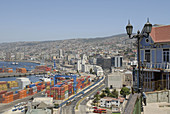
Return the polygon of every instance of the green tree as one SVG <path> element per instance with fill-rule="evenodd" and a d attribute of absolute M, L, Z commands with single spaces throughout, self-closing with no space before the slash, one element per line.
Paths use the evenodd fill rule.
<path fill-rule="evenodd" d="M 98 103 L 100 99 L 99 96 L 99 92 L 97 92 L 94 96 L 94 98 L 93 103 L 97 103 L 97 107 L 98 105 Z"/>
<path fill-rule="evenodd" d="M 92 74 L 92 67 L 90 70 L 90 74 Z"/>
<path fill-rule="evenodd" d="M 110 94 L 110 89 L 107 87 L 105 88 L 105 92 L 107 95 L 108 98 Z"/>
<path fill-rule="evenodd" d="M 126 87 L 123 87 L 120 92 L 121 96 L 122 94 L 125 99 L 127 97 L 125 96 L 130 94 L 130 90 Z"/>
<path fill-rule="evenodd" d="M 114 91 L 111 92 L 110 97 L 117 98 L 118 98 L 118 90 L 117 92 L 115 88 Z"/>
<path fill-rule="evenodd" d="M 102 90 L 102 94 L 100 94 L 100 98 L 106 97 L 105 90 Z"/>

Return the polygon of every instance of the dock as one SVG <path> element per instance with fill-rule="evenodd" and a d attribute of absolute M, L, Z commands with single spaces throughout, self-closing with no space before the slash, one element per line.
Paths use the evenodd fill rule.
<path fill-rule="evenodd" d="M 37 72 L 35 73 L 0 73 L 0 78 L 13 77 L 22 77 L 34 75 L 39 75 L 48 74 L 45 72 Z"/>

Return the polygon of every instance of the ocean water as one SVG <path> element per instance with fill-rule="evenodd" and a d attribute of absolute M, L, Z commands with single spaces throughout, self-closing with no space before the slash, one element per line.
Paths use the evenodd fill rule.
<path fill-rule="evenodd" d="M 38 65 L 40 65 L 36 63 L 24 62 L 18 62 L 18 65 L 12 65 L 12 62 L 8 62 L 0 61 L 0 68 L 6 67 L 7 68 L 13 68 L 14 72 L 16 69 L 17 68 L 25 68 L 29 71 L 33 69 Z M 34 83 L 35 82 L 39 81 L 40 80 L 38 79 L 42 77 L 36 77 L 35 75 L 30 75 L 32 76 L 25 76 L 30 79 L 30 81 Z M 0 81 L 12 81 L 17 80 L 15 79 L 20 77 L 8 77 L 6 78 L 0 78 Z"/>

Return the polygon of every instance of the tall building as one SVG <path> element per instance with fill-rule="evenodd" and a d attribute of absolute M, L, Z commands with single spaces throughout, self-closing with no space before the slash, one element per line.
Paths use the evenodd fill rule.
<path fill-rule="evenodd" d="M 122 67 L 123 65 L 123 57 L 121 56 L 113 56 L 115 57 L 111 57 L 111 66 L 116 67 Z"/>
<path fill-rule="evenodd" d="M 6 55 L 5 61 L 6 59 L 6 61 L 10 61 L 11 59 L 11 52 L 7 52 Z"/>
<path fill-rule="evenodd" d="M 63 58 L 63 50 L 61 49 L 59 49 L 59 58 Z"/>
<path fill-rule="evenodd" d="M 107 58 L 99 57 L 101 58 L 97 58 L 97 65 L 101 66 L 103 69 L 110 69 L 111 67 L 111 58 Z"/>
<path fill-rule="evenodd" d="M 81 71 L 82 69 L 82 67 L 81 60 L 77 60 L 76 69 L 76 70 Z"/>

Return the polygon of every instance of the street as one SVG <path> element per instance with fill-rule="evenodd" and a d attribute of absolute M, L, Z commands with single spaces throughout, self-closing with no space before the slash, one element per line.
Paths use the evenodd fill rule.
<path fill-rule="evenodd" d="M 62 113 L 60 114 L 74 114 L 78 113 L 81 114 L 85 114 L 86 112 L 86 104 L 88 100 L 86 100 L 86 98 L 80 103 L 78 111 L 75 112 L 75 107 L 78 102 L 78 101 L 82 99 L 80 95 L 79 97 L 78 97 L 74 100 L 72 101 L 70 105 L 62 107 L 61 111 Z M 83 94 L 83 97 L 89 97 L 89 98 L 93 95 L 95 95 L 97 91 L 101 91 L 104 87 L 105 89 L 105 85 L 102 83 L 106 81 L 105 80 L 98 85 L 92 89 L 87 92 L 88 93 Z"/>

